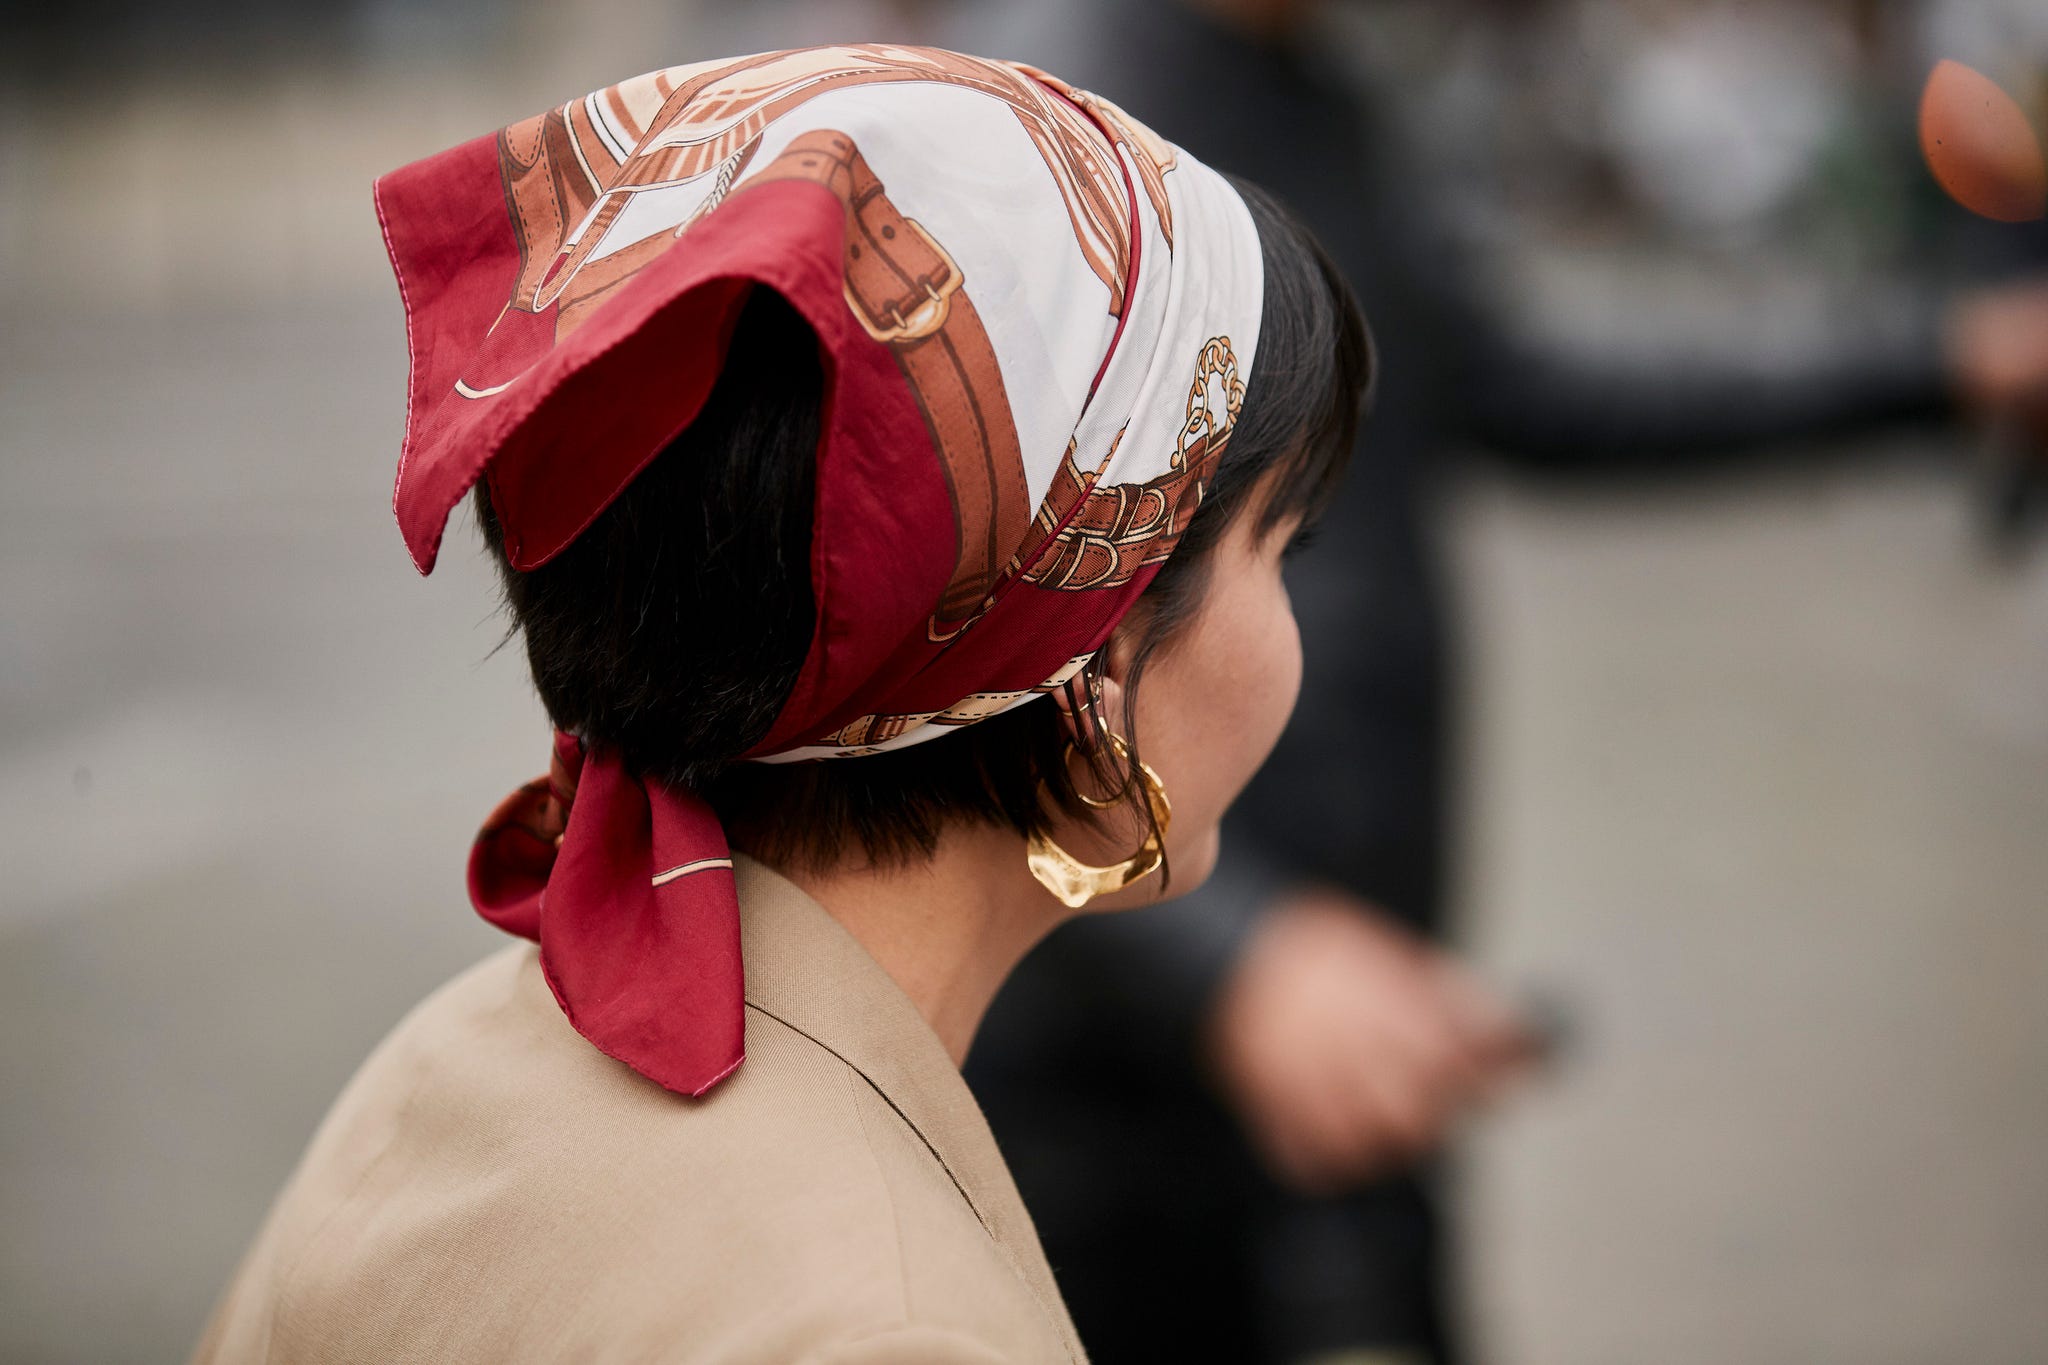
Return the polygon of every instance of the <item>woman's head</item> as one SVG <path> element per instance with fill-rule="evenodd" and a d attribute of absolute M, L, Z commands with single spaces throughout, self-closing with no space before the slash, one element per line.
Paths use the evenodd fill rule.
<path fill-rule="evenodd" d="M 1108 752 L 1067 762 L 1074 723 L 1057 699 L 1039 699 L 910 747 L 854 758 L 769 766 L 739 759 L 767 734 L 803 665 L 815 625 L 811 548 L 823 378 L 813 331 L 777 294 L 757 286 L 741 314 L 720 376 L 698 417 L 557 557 L 529 573 L 509 568 L 490 498 L 480 485 L 475 502 L 544 703 L 558 726 L 615 749 L 636 773 L 703 794 L 735 845 L 778 867 L 897 862 L 928 855 L 958 822 L 1054 836 L 1087 861 L 1113 862 L 1137 844 L 1146 823 L 1137 785 Z M 1176 891 L 1200 881 L 1213 860 L 1216 821 L 1276 740 L 1292 703 L 1301 660 L 1278 564 L 1290 540 L 1319 514 L 1348 456 L 1370 374 L 1369 342 L 1353 299 L 1328 257 L 1291 215 L 1257 187 L 1233 180 L 1258 229 L 1265 283 L 1258 353 L 1226 453 L 1177 547 L 1091 664 L 1109 722 L 1162 776 L 1176 811 L 1167 846 Z M 1090 809 L 1080 798 L 1122 788 L 1133 798 L 1108 812 Z M 1132 890 L 1155 896 L 1164 878 Z"/>

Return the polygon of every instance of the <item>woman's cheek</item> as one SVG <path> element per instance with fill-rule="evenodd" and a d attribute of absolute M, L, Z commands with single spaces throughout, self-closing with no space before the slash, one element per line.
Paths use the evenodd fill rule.
<path fill-rule="evenodd" d="M 1274 616 L 1276 637 L 1270 649 L 1272 687 L 1266 701 L 1263 731 L 1266 740 L 1257 760 L 1262 764 L 1284 730 L 1298 700 L 1304 671 L 1303 650 L 1299 628 L 1284 585 L 1277 588 L 1277 600 Z"/>
<path fill-rule="evenodd" d="M 1286 592 L 1276 581 L 1275 589 L 1246 618 L 1256 626 L 1235 642 L 1232 653 L 1239 701 L 1230 730 L 1237 742 L 1230 746 L 1230 771 L 1222 776 L 1228 784 L 1227 800 L 1234 801 L 1272 752 L 1286 726 L 1299 694 L 1303 673 L 1303 654 L 1299 630 Z"/>

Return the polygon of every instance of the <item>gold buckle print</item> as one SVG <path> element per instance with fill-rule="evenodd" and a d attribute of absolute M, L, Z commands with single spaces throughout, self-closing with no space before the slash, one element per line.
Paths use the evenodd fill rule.
<path fill-rule="evenodd" d="M 918 281 L 927 296 L 906 317 L 898 303 L 891 303 L 886 307 L 892 322 L 877 320 L 857 296 L 850 278 L 844 282 L 844 292 L 849 305 L 866 330 L 880 342 L 893 343 L 922 339 L 935 333 L 944 326 L 950 309 L 950 298 L 961 285 L 961 273 L 953 258 L 917 220 L 905 217 L 902 221 L 918 235 L 945 266 L 943 285 L 936 290 L 928 280 Z"/>

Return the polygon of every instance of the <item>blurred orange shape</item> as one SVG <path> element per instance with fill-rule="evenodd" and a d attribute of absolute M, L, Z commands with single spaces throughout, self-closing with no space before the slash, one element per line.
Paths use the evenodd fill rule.
<path fill-rule="evenodd" d="M 1931 71 L 1920 106 L 1919 128 L 1922 150 L 1932 174 L 1950 196 L 1974 213 L 2003 223 L 2039 220 L 2048 209 L 2048 168 L 2039 139 L 2019 104 L 1987 76 L 1960 62 L 1944 59 Z"/>

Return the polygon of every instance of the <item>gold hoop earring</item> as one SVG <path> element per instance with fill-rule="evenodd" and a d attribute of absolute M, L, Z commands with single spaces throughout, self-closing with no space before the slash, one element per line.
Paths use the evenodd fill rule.
<path fill-rule="evenodd" d="M 1157 870 L 1164 862 L 1163 840 L 1171 820 L 1171 807 L 1162 781 L 1150 765 L 1138 759 L 1136 766 L 1155 825 L 1133 856 L 1104 868 L 1083 863 L 1047 836 L 1035 833 L 1027 840 L 1027 866 L 1034 877 L 1068 908 L 1081 909 L 1091 898 L 1126 888 Z M 1122 736 L 1105 730 L 1106 739 L 1119 757 L 1130 759 L 1130 748 Z"/>
<path fill-rule="evenodd" d="M 1115 737 L 1109 747 L 1120 757 L 1125 759 L 1126 769 L 1123 782 L 1106 797 L 1092 797 L 1077 789 L 1075 795 L 1084 806 L 1099 810 L 1110 809 L 1123 804 L 1130 794 L 1133 777 L 1128 766 L 1128 749 L 1120 737 Z M 1083 749 L 1072 740 L 1067 740 L 1062 755 L 1062 762 L 1070 768 L 1072 759 L 1078 754 L 1090 755 L 1093 751 Z"/>

